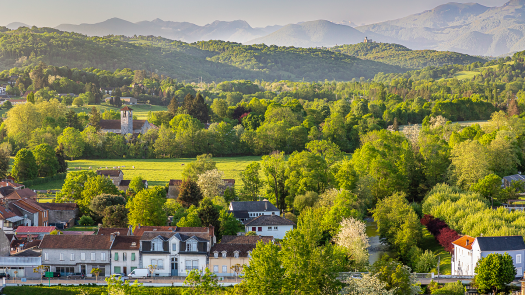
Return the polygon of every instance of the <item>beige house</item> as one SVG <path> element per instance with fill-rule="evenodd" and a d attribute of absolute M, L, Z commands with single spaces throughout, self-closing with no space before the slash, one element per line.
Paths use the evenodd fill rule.
<path fill-rule="evenodd" d="M 115 186 L 119 186 L 119 185 L 123 179 L 123 172 L 120 170 L 97 170 L 95 174 L 110 178 Z"/>
<path fill-rule="evenodd" d="M 256 248 L 257 242 L 261 241 L 265 243 L 272 242 L 274 241 L 273 237 L 269 236 L 223 236 L 221 241 L 222 242 L 213 246 L 210 251 L 209 264 L 209 269 L 218 276 L 237 276 L 241 273 L 243 268 L 248 265 L 251 258 L 251 252 Z"/>

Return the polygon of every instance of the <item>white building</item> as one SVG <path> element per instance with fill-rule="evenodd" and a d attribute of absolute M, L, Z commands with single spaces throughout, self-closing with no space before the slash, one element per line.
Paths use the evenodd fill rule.
<path fill-rule="evenodd" d="M 230 202 L 229 209 L 239 221 L 243 222 L 251 218 L 257 217 L 263 215 L 280 215 L 280 210 L 267 200 L 262 201 L 254 201 L 234 202 Z"/>
<path fill-rule="evenodd" d="M 132 236 L 121 236 L 117 234 L 111 234 L 112 239 L 111 252 L 112 263 L 111 268 L 111 274 L 118 274 L 123 273 L 127 275 L 135 269 L 140 267 L 140 237 Z"/>
<path fill-rule="evenodd" d="M 272 236 L 276 239 L 283 239 L 285 235 L 288 231 L 292 230 L 296 224 L 290 220 L 284 218 L 278 215 L 273 214 L 269 215 L 261 215 L 245 222 L 245 231 L 247 232 L 252 231 L 257 233 L 257 235 L 264 236 Z"/>
<path fill-rule="evenodd" d="M 479 260 L 493 253 L 503 254 L 508 253 L 513 259 L 517 273 L 516 277 L 522 277 L 524 265 L 523 259 L 525 255 L 525 244 L 522 236 L 481 237 L 474 238 L 466 235 L 453 242 L 454 248 L 454 253 L 452 259 L 452 275 L 467 275 L 471 276 L 475 275 L 475 268 Z"/>

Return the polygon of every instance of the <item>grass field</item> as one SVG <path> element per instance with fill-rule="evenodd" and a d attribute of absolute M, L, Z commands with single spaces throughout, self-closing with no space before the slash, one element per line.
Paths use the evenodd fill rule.
<path fill-rule="evenodd" d="M 120 167 L 124 174 L 124 179 L 131 179 L 136 176 L 140 176 L 147 180 L 150 186 L 159 185 L 163 186 L 167 184 L 170 179 L 182 179 L 182 171 L 187 164 L 195 160 L 195 158 L 181 158 L 179 159 L 113 159 L 91 160 L 82 160 L 68 161 L 69 166 L 71 171 L 106 169 L 113 169 L 113 167 Z M 246 157 L 235 157 L 213 158 L 217 164 L 217 168 L 224 173 L 224 179 L 236 179 L 236 187 L 240 186 L 240 172 L 244 170 L 249 163 L 262 160 L 260 156 L 248 156 Z M 64 180 L 58 180 L 44 184 L 32 186 L 31 189 L 39 190 L 60 189 L 63 184 Z"/>
<path fill-rule="evenodd" d="M 437 241 L 431 233 L 423 226 L 423 238 L 421 244 L 421 248 L 423 251 L 427 250 L 431 250 L 434 255 L 439 255 L 441 260 L 440 269 L 440 274 L 445 275 L 451 275 L 451 254 L 444 249 Z M 430 271 L 437 274 L 437 268 Z"/>
<path fill-rule="evenodd" d="M 161 106 L 137 104 L 139 105 L 134 105 L 130 106 L 133 110 L 133 115 L 137 116 L 137 120 L 143 120 L 147 119 L 148 111 L 167 111 L 167 107 Z M 69 108 L 78 113 L 83 112 L 89 113 L 93 106 L 95 106 L 100 112 L 104 112 L 105 109 L 118 111 L 120 108 L 110 106 L 106 105 L 87 105 L 80 107 L 72 106 Z"/>

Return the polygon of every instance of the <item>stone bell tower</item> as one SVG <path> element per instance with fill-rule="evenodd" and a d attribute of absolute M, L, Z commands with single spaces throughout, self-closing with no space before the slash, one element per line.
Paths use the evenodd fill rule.
<path fill-rule="evenodd" d="M 121 112 L 121 134 L 124 135 L 129 134 L 133 134 L 133 116 L 132 109 L 127 106 L 126 106 L 120 110 Z"/>

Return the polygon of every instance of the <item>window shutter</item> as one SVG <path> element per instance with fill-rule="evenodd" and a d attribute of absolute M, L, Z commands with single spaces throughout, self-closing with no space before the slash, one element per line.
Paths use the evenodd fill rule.
<path fill-rule="evenodd" d="M 181 242 L 181 246 L 179 252 L 182 252 L 186 251 L 186 242 Z"/>
<path fill-rule="evenodd" d="M 148 252 L 152 251 L 151 246 L 151 241 L 143 241 L 142 244 L 142 251 Z"/>
<path fill-rule="evenodd" d="M 198 242 L 198 251 L 201 252 L 207 252 L 206 249 L 206 242 Z"/>
<path fill-rule="evenodd" d="M 135 253 L 132 253 L 131 256 L 131 261 L 135 261 Z"/>
<path fill-rule="evenodd" d="M 115 254 L 114 261 L 118 261 L 118 252 L 115 252 Z"/>
<path fill-rule="evenodd" d="M 163 241 L 163 251 L 168 252 L 169 250 L 169 242 L 167 241 Z"/>

